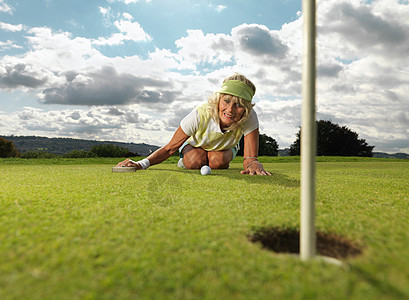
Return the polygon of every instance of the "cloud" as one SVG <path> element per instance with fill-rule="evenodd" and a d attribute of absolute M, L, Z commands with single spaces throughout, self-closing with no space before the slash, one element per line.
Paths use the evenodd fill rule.
<path fill-rule="evenodd" d="M 109 115 L 118 116 L 124 115 L 124 112 L 123 112 L 117 108 L 115 107 L 111 107 L 108 112 Z"/>
<path fill-rule="evenodd" d="M 229 35 L 221 34 L 205 34 L 200 30 L 187 30 L 187 36 L 180 39 L 175 42 L 176 46 L 180 49 L 178 52 L 178 58 L 181 63 L 179 68 L 196 69 L 199 64 L 208 63 L 214 65 L 223 64 L 232 60 L 234 53 L 234 43 Z"/>
<path fill-rule="evenodd" d="M 5 57 L 6 61 L 11 64 L 22 61 L 39 68 L 50 70 L 54 73 L 65 71 L 72 69 L 80 69 L 84 68 L 88 69 L 93 66 L 100 64 L 107 59 L 96 49 L 92 45 L 92 40 L 82 37 L 74 37 L 70 32 L 54 31 L 50 28 L 44 27 L 33 27 L 27 31 L 28 35 L 25 37 L 30 48 L 25 54 L 17 57 Z"/>
<path fill-rule="evenodd" d="M 0 12 L 8 13 L 8 14 L 12 15 L 13 13 L 14 8 L 13 8 L 6 3 L 5 2 L 4 0 L 0 0 Z"/>
<path fill-rule="evenodd" d="M 133 20 L 133 16 L 131 14 L 124 12 L 126 13 L 122 13 L 122 17 L 126 20 Z"/>
<path fill-rule="evenodd" d="M 166 125 L 166 130 L 174 131 L 175 130 L 179 127 L 180 123 L 184 117 L 185 118 L 193 109 L 194 107 L 195 106 L 191 107 L 187 105 L 182 105 L 178 104 L 177 106 L 175 105 L 171 108 L 170 109 L 171 115 L 162 122 Z"/>
<path fill-rule="evenodd" d="M 14 32 L 22 31 L 24 28 L 25 27 L 21 24 L 15 25 L 2 22 L 0 22 L 0 29 L 2 30 Z"/>
<path fill-rule="evenodd" d="M 343 44 L 346 43 L 352 48 L 350 50 L 358 55 L 371 53 L 379 55 L 398 54 L 402 55 L 408 52 L 409 48 L 408 37 L 409 39 L 409 24 L 398 19 L 384 8 L 382 11 L 377 11 L 377 3 L 370 5 L 358 5 L 345 1 L 334 4 L 323 14 L 321 23 L 318 27 L 319 33 L 328 36 L 338 36 L 337 40 Z M 407 5 L 400 7 L 394 3 L 396 1 L 389 1 L 396 7 L 407 11 Z M 347 40 L 341 40 L 342 37 L 347 37 Z"/>
<path fill-rule="evenodd" d="M 145 33 L 143 29 L 138 22 L 132 22 L 128 20 L 117 20 L 119 21 L 115 21 L 115 26 L 125 35 L 125 39 L 133 41 L 147 41 L 151 40 L 151 37 L 146 33 Z"/>
<path fill-rule="evenodd" d="M 11 49 L 21 49 L 24 47 L 14 44 L 16 43 L 11 40 L 8 40 L 5 42 L 0 41 L 0 51 L 5 51 Z"/>
<path fill-rule="evenodd" d="M 13 89 L 20 87 L 36 88 L 42 86 L 47 82 L 48 78 L 41 71 L 37 70 L 31 66 L 23 64 L 17 64 L 13 66 L 0 66 L 0 88 Z"/>
<path fill-rule="evenodd" d="M 240 65 L 240 61 L 248 61 L 244 64 L 247 65 L 250 60 L 256 68 L 260 68 L 263 64 L 276 62 L 279 60 L 284 60 L 289 49 L 280 38 L 275 31 L 270 31 L 265 25 L 249 24 L 242 24 L 232 29 L 231 34 L 204 34 L 202 30 L 188 30 L 186 37 L 181 38 L 174 43 L 179 48 L 178 55 L 181 62 L 180 68 L 195 69 L 203 67 L 204 63 L 214 66 L 213 70 L 223 65 Z"/>
<path fill-rule="evenodd" d="M 124 129 L 122 125 L 117 118 L 109 118 L 106 113 L 106 109 L 93 109 L 86 111 L 77 110 L 73 111 L 69 110 L 57 111 L 46 111 L 29 107 L 27 107 L 22 111 L 13 117 L 18 120 L 18 126 L 21 130 L 36 131 L 52 131 L 57 136 L 81 136 L 83 137 L 91 135 L 103 137 L 106 132 Z"/>
<path fill-rule="evenodd" d="M 171 83 L 164 81 L 148 78 L 138 77 L 131 74 L 121 73 L 119 75 L 113 67 L 104 67 L 100 71 L 84 74 L 78 74 L 74 72 L 68 72 L 65 74 L 66 78 L 66 83 L 61 86 L 44 90 L 42 103 L 47 104 L 82 105 L 122 105 L 140 103 L 150 104 L 159 103 L 167 104 L 173 102 L 178 96 L 180 92 L 173 91 Z"/>
<path fill-rule="evenodd" d="M 152 40 L 151 36 L 144 31 L 139 22 L 132 22 L 133 17 L 130 13 L 125 13 L 119 14 L 123 18 L 115 20 L 116 16 L 112 13 L 111 8 L 99 7 L 100 12 L 103 16 L 104 20 L 104 24 L 107 28 L 114 26 L 121 32 L 112 34 L 110 37 L 100 37 L 92 41 L 93 45 L 103 46 L 107 46 L 122 45 L 125 41 L 144 42 L 150 41 Z"/>
<path fill-rule="evenodd" d="M 342 66 L 338 64 L 329 64 L 327 65 L 319 65 L 317 68 L 317 74 L 318 76 L 331 77 L 337 77 L 340 71 L 341 72 L 343 70 L 343 66 Z"/>
<path fill-rule="evenodd" d="M 285 58 L 288 48 L 279 38 L 273 31 L 271 31 L 265 26 L 254 24 L 250 25 L 244 24 L 236 27 L 232 30 L 232 35 L 238 38 L 240 48 L 244 51 L 252 55 L 273 58 Z"/>
<path fill-rule="evenodd" d="M 139 112 L 138 106 L 129 106 L 122 110 L 120 114 L 112 114 L 112 107 L 99 106 L 82 109 L 47 110 L 30 107 L 24 107 L 21 111 L 8 114 L 0 112 L 0 124 L 2 127 L 2 133 L 6 135 L 15 134 L 17 132 L 22 135 L 46 135 L 50 137 L 73 137 L 85 139 L 102 140 L 114 140 L 134 142 L 138 142 L 142 139 L 146 143 L 150 144 L 166 143 L 169 137 L 164 136 L 164 123 L 158 119 L 158 116 L 153 117 L 148 114 Z"/>
<path fill-rule="evenodd" d="M 228 8 L 227 5 L 215 5 L 211 3 L 209 3 L 208 6 L 210 9 L 214 10 L 218 13 L 220 13 Z"/>

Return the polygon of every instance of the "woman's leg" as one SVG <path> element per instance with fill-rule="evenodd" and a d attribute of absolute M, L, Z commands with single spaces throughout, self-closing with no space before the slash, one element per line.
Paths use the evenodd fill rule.
<path fill-rule="evenodd" d="M 212 151 L 207 153 L 209 163 L 209 167 L 212 169 L 228 169 L 230 161 L 233 159 L 233 151 L 230 149 L 226 150 L 220 151 Z"/>
<path fill-rule="evenodd" d="M 229 164 L 233 157 L 233 152 L 231 149 L 220 151 L 206 151 L 201 148 L 197 148 L 186 144 L 182 151 L 183 159 L 183 163 L 186 169 L 200 169 L 202 166 L 207 165 L 212 169 L 225 169 L 229 168 Z"/>
<path fill-rule="evenodd" d="M 203 166 L 208 164 L 208 159 L 207 154 L 208 152 L 201 148 L 196 148 L 190 145 L 187 145 L 183 148 L 182 152 L 183 158 L 183 163 L 186 169 L 199 169 Z"/>

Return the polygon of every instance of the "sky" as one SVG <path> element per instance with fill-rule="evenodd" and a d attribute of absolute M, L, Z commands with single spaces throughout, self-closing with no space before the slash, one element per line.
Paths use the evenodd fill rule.
<path fill-rule="evenodd" d="M 223 79 L 237 72 L 245 75 L 256 85 L 257 91 L 253 99 L 260 124 L 260 132 L 272 137 L 278 142 L 280 149 L 289 147 L 294 141 L 301 125 L 302 17 L 301 0 L 85 0 L 0 0 L 0 135 L 29 135 L 140 143 L 162 146 L 168 143 L 183 118 L 195 107 L 202 103 L 221 86 Z M 317 0 L 317 119 L 331 121 L 355 132 L 378 152 L 409 152 L 409 0 L 362 1 L 358 0 Z"/>

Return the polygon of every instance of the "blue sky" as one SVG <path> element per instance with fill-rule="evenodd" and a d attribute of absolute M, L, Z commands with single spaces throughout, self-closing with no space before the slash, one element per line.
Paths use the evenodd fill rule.
<path fill-rule="evenodd" d="M 259 116 L 261 132 L 273 137 L 278 141 L 280 148 L 288 147 L 293 141 L 301 123 L 301 66 L 302 24 L 301 1 L 285 0 L 273 1 L 171 0 L 70 0 L 0 0 L 0 134 L 50 136 L 149 143 L 161 146 L 167 143 L 183 117 L 219 87 L 223 79 L 235 72 L 243 73 L 256 84 L 255 109 Z M 409 65 L 407 58 L 409 47 L 409 1 L 390 0 L 374 1 L 346 0 L 318 0 L 317 5 L 317 63 L 317 118 L 332 121 L 355 131 L 378 151 L 409 153 Z"/>
<path fill-rule="evenodd" d="M 254 2 L 241 0 L 231 1 L 191 0 L 174 0 L 132 1 L 128 4 L 123 1 L 74 0 L 68 1 L 36 0 L 2 1 L 12 7 L 12 14 L 3 14 L 2 22 L 13 24 L 23 24 L 29 27 L 48 27 L 54 30 L 68 31 L 74 35 L 91 39 L 109 35 L 119 31 L 112 24 L 117 17 L 125 13 L 130 14 L 138 23 L 143 24 L 143 28 L 152 38 L 152 42 L 135 45 L 127 43 L 118 47 L 100 47 L 99 50 L 104 54 L 109 56 L 124 55 L 145 55 L 149 51 L 153 51 L 155 47 L 176 50 L 175 41 L 186 34 L 186 30 L 199 29 L 205 33 L 230 33 L 232 28 L 243 23 L 254 23 L 263 24 L 272 29 L 279 29 L 285 23 L 297 17 L 296 13 L 301 10 L 301 2 L 293 0 L 281 1 L 273 1 L 263 0 Z M 13 37 L 12 33 L 3 32 L 2 37 Z M 104 15 L 101 10 L 105 8 L 108 12 Z"/>

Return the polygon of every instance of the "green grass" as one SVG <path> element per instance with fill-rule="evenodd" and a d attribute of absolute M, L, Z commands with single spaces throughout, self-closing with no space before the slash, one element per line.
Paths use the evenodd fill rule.
<path fill-rule="evenodd" d="M 402 299 L 409 298 L 409 220 L 409 161 L 348 158 L 319 158 L 317 164 L 316 226 L 319 231 L 341 235 L 362 246 L 363 255 L 345 260 L 344 268 L 317 261 L 302 262 L 296 257 L 274 253 L 248 241 L 248 235 L 257 228 L 275 227 L 299 229 L 299 192 L 300 174 L 298 158 L 262 158 L 265 168 L 274 173 L 272 177 L 256 177 L 240 175 L 240 158 L 236 159 L 229 170 L 213 170 L 213 176 L 201 176 L 199 171 L 180 170 L 176 166 L 176 156 L 167 163 L 134 173 L 111 173 L 110 169 L 119 159 L 59 160 L 34 160 L 0 159 L 0 299 Z"/>

